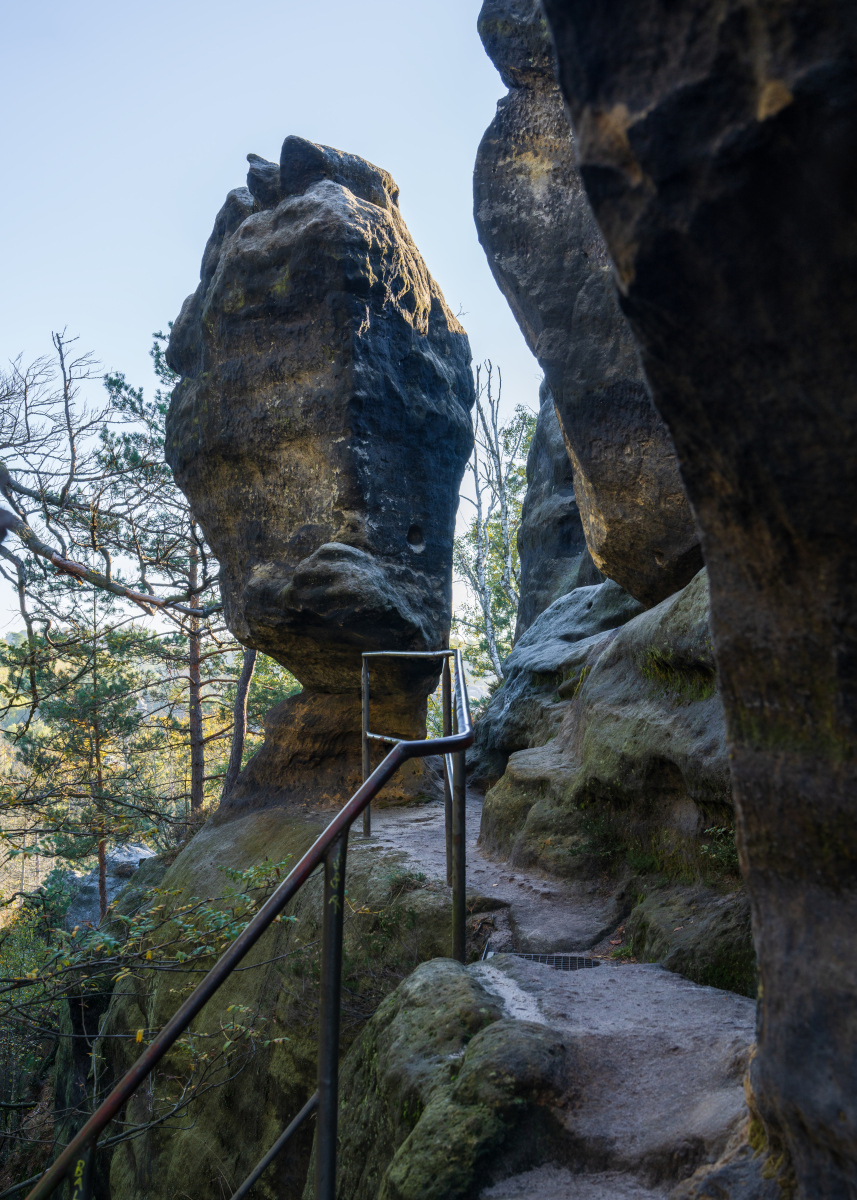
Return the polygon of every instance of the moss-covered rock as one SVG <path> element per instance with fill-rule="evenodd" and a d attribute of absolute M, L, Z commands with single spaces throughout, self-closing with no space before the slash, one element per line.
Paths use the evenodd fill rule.
<path fill-rule="evenodd" d="M 511 753 L 548 743 L 556 735 L 583 680 L 613 636 L 613 631 L 644 610 L 642 605 L 610 579 L 598 585 L 581 586 L 558 598 L 533 621 L 516 643 L 503 665 L 504 685 L 495 692 L 477 724 L 475 745 L 467 756 L 473 782 L 481 786 L 491 786 L 502 776 Z"/>
<path fill-rule="evenodd" d="M 728 850 L 733 821 L 722 703 L 718 695 L 709 626 L 707 576 L 702 570 L 684 590 L 622 625 L 589 667 L 568 683 L 573 698 L 556 737 L 542 746 L 512 754 L 504 777 L 486 796 L 482 822 L 483 845 L 521 865 L 535 865 L 568 878 L 598 875 L 608 871 L 658 872 L 687 880 L 736 876 L 737 860 Z"/>
<path fill-rule="evenodd" d="M 658 962 L 700 984 L 726 989 L 755 998 L 758 990 L 758 973 L 751 926 L 749 902 L 743 887 L 722 893 L 708 888 L 680 887 L 657 888 L 634 908 L 627 925 L 627 938 L 635 956 L 641 961 Z"/>
<path fill-rule="evenodd" d="M 186 1102 L 167 1123 L 115 1148 L 109 1179 L 113 1200 L 171 1200 L 176 1194 L 195 1200 L 233 1191 L 315 1089 L 321 878 L 318 872 L 297 896 L 284 920 L 272 926 L 194 1022 L 191 1042 L 176 1047 L 163 1062 L 150 1086 L 141 1088 L 129 1104 L 124 1120 L 133 1124 L 155 1120 L 176 1102 Z M 421 960 L 449 952 L 450 928 L 449 892 L 445 884 L 408 872 L 400 854 L 383 852 L 355 837 L 349 849 L 344 957 L 342 1050 L 344 1054 L 381 999 Z M 182 933 L 183 908 L 196 898 L 215 901 L 206 911 L 235 907 L 235 897 L 228 898 L 230 875 L 264 863 L 292 865 L 320 833 L 321 821 L 272 809 L 204 827 L 175 861 L 149 899 L 167 918 L 155 940 L 164 943 Z M 101 1080 L 121 1075 L 194 986 L 212 960 L 209 955 L 190 970 L 177 966 L 136 972 L 118 983 L 97 1047 Z M 256 1196 L 286 1198 L 301 1195 L 313 1132 L 307 1126 L 255 1188 Z"/>
<path fill-rule="evenodd" d="M 421 965 L 379 1008 L 344 1063 L 341 1080 L 339 1197 L 343 1200 L 449 1200 L 474 1196 L 488 1183 L 541 1160 L 562 1139 L 563 1129 L 556 1110 L 568 1094 L 570 1075 L 568 1053 L 562 1037 L 544 1025 L 506 1019 L 496 997 L 486 991 L 474 975 L 451 960 L 438 960 Z M 308 1183 L 305 1200 L 313 1195 Z"/>

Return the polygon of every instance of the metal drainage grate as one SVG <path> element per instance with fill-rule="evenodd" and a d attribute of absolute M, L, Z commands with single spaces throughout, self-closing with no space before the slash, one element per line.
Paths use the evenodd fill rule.
<path fill-rule="evenodd" d="M 542 954 L 507 951 L 496 952 L 490 949 L 490 942 L 486 944 L 482 957 L 483 961 L 489 959 L 497 953 L 502 953 L 512 957 L 518 957 L 525 960 L 547 965 L 555 969 L 565 971 L 572 971 L 600 966 L 599 960 L 581 955 Z"/>

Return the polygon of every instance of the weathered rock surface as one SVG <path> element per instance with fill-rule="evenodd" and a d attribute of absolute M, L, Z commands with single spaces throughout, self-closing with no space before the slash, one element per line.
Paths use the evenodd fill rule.
<path fill-rule="evenodd" d="M 742 859 L 751 896 L 762 986 L 759 1052 L 753 1063 L 754 1089 L 771 1139 L 782 1138 L 791 1154 L 800 1198 L 857 1196 L 857 1090 L 854 1085 L 857 893 L 857 718 L 855 588 L 857 584 L 857 289 L 857 27 L 853 5 L 783 0 L 766 5 L 699 0 L 679 6 L 662 0 L 622 0 L 606 6 L 579 0 L 543 0 L 556 41 L 562 87 L 576 128 L 582 176 L 612 257 L 656 404 L 669 426 L 702 533 L 711 578 L 712 624 L 728 725 Z"/>
<path fill-rule="evenodd" d="M 598 585 L 581 586 L 556 600 L 540 615 L 517 642 L 503 665 L 504 684 L 495 692 L 476 726 L 476 742 L 468 757 L 474 784 L 494 783 L 504 772 L 510 753 L 545 744 L 555 736 L 575 694 L 583 672 L 588 670 L 607 646 L 611 632 L 641 612 L 644 607 L 610 579 Z"/>
<path fill-rule="evenodd" d="M 398 189 L 389 174 L 355 156 L 289 136 L 277 166 L 252 155 L 247 187 L 229 193 L 205 250 L 199 288 L 186 301 L 172 332 L 167 360 L 181 376 L 167 418 L 166 455 L 220 564 L 226 622 L 239 639 L 285 664 L 307 690 L 281 708 L 275 725 L 295 789 L 301 749 L 310 730 L 311 757 L 321 745 L 328 776 L 320 778 L 310 764 L 303 776 L 303 796 L 327 804 L 344 800 L 360 778 L 351 730 L 359 711 L 360 652 L 381 649 L 431 650 L 447 643 L 451 604 L 451 555 L 459 486 L 473 437 L 468 414 L 474 395 L 468 341 L 424 265 L 397 208 Z M 418 729 L 440 665 L 386 663 L 373 667 L 373 695 L 396 694 L 404 726 Z M 241 806 L 272 802 L 271 790 L 256 795 L 245 777 L 232 794 Z M 422 777 L 417 765 L 412 790 L 419 791 Z"/>
<path fill-rule="evenodd" d="M 523 864 L 536 862 L 561 877 L 590 873 L 614 853 L 632 852 L 640 869 L 696 870 L 702 867 L 699 834 L 708 827 L 731 824 L 732 814 L 722 703 L 718 695 L 709 628 L 707 579 L 703 570 L 687 588 L 622 625 L 607 641 L 585 675 L 587 643 L 579 643 L 567 685 L 576 692 L 556 736 L 544 745 L 512 754 L 502 780 L 487 794 L 481 826 L 485 844 Z M 559 602 L 573 601 L 584 589 Z"/>
<path fill-rule="evenodd" d="M 540 390 L 540 409 L 527 460 L 527 487 L 517 539 L 520 561 L 520 595 L 515 636 L 517 641 L 539 615 L 559 597 L 578 587 L 602 582 L 603 577 L 594 564 L 588 550 L 574 490 L 573 470 L 562 436 L 549 388 L 543 380 Z"/>
<path fill-rule="evenodd" d="M 643 962 L 656 962 L 701 984 L 734 990 L 755 1000 L 758 992 L 758 972 L 752 937 L 749 900 L 742 886 L 725 892 L 702 886 L 674 885 L 653 888 L 634 909 L 627 923 L 627 937 L 635 958 Z M 712 857 L 723 849 L 711 834 L 700 839 Z"/>
<path fill-rule="evenodd" d="M 341 1075 L 341 1158 L 339 1194 L 344 1200 L 442 1200 L 551 1195 L 544 1183 L 568 1182 L 556 1197 L 666 1197 L 673 1185 L 720 1156 L 747 1114 L 741 1082 L 754 1029 L 754 1005 L 744 998 L 696 986 L 657 967 L 634 966 L 565 973 L 503 957 L 466 968 L 445 959 L 422 965 L 383 1003 L 347 1056 Z"/>
<path fill-rule="evenodd" d="M 739 883 L 722 701 L 718 695 L 709 626 L 706 571 L 680 592 L 630 620 L 629 600 L 613 582 L 577 591 L 558 601 L 535 622 L 508 659 L 510 679 L 485 714 L 491 732 L 534 737 L 530 747 L 510 754 L 504 774 L 485 796 L 480 841 L 486 852 L 506 857 L 513 868 L 540 869 L 569 882 L 613 878 L 615 919 L 632 911 L 628 945 L 641 959 L 658 961 L 696 981 L 756 995 L 755 957 L 748 912 Z M 588 598 L 607 615 L 611 599 L 625 618 L 623 625 L 570 644 L 543 636 L 541 627 L 563 629 L 563 609 L 589 621 Z M 508 712 L 499 706 L 508 687 Z"/>
<path fill-rule="evenodd" d="M 534 953 L 577 952 L 594 946 L 613 932 L 632 908 L 639 890 L 634 879 L 624 886 L 613 878 L 559 880 L 537 869 L 511 867 L 498 856 L 489 853 L 478 837 L 484 800 L 473 788 L 468 790 L 466 801 L 467 908 L 474 949 L 481 955 L 489 938 L 491 951 L 517 950 Z M 446 872 L 443 800 L 439 800 L 417 810 L 413 806 L 388 807 L 374 815 L 372 840 L 386 851 L 404 854 L 409 870 L 444 879 Z"/>
<path fill-rule="evenodd" d="M 596 567 L 648 606 L 687 584 L 702 564 L 695 524 L 682 485 L 670 437 L 651 400 L 630 329 L 619 308 L 604 242 L 587 202 L 554 73 L 552 48 L 538 0 L 485 0 L 477 26 L 485 46 L 509 90 L 479 147 L 474 178 L 474 211 L 477 229 L 492 271 L 547 379 L 574 472 L 574 486 L 587 542 Z"/>

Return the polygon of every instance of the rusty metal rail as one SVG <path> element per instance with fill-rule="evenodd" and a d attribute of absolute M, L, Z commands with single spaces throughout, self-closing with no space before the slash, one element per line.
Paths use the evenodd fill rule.
<path fill-rule="evenodd" d="M 414 757 L 444 756 L 446 785 L 454 801 L 446 804 L 448 869 L 453 887 L 453 956 L 464 962 L 465 869 L 464 850 L 464 751 L 474 740 L 462 661 L 458 649 L 429 652 L 389 652 L 390 656 L 443 659 L 444 735 L 440 738 L 398 741 L 374 771 L 368 772 L 368 758 L 364 748 L 364 782 L 160 1032 L 27 1195 L 26 1200 L 45 1200 L 68 1178 L 71 1182 L 73 1200 L 90 1200 L 97 1139 L 293 897 L 319 866 L 324 865 L 324 878 L 319 1029 L 318 1090 L 235 1194 L 233 1200 L 245 1195 L 307 1116 L 318 1109 L 314 1200 L 335 1200 L 340 999 L 345 871 L 348 836 L 353 821 L 368 809 L 372 799 L 403 763 Z M 368 733 L 368 669 L 364 666 L 364 734 Z M 455 713 L 450 702 L 449 657 L 455 662 Z M 363 658 L 379 657 L 387 652 L 375 652 Z M 454 714 L 455 731 L 447 730 Z"/>

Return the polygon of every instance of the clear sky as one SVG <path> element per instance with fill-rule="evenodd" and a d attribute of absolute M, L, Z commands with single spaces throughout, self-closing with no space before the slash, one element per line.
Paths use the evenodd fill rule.
<path fill-rule="evenodd" d="M 3 280 L 0 290 L 0 358 L 50 351 L 50 331 L 66 326 L 110 370 L 123 370 L 131 382 L 152 386 L 148 354 L 151 332 L 166 325 L 196 285 L 203 246 L 227 191 L 245 182 L 247 151 L 277 161 L 284 136 L 294 133 L 365 157 L 391 171 L 401 189 L 401 211 L 454 312 L 461 310 L 476 359 L 490 357 L 504 368 L 506 400 L 536 406 L 539 372 L 488 269 L 473 226 L 471 180 L 476 148 L 504 89 L 475 32 L 480 0 L 330 0 L 325 5 L 285 0 L 238 5 L 217 0 L 153 0 L 136 4 L 102 0 L 32 0 L 0 6 L 3 188 L 0 192 Z"/>

